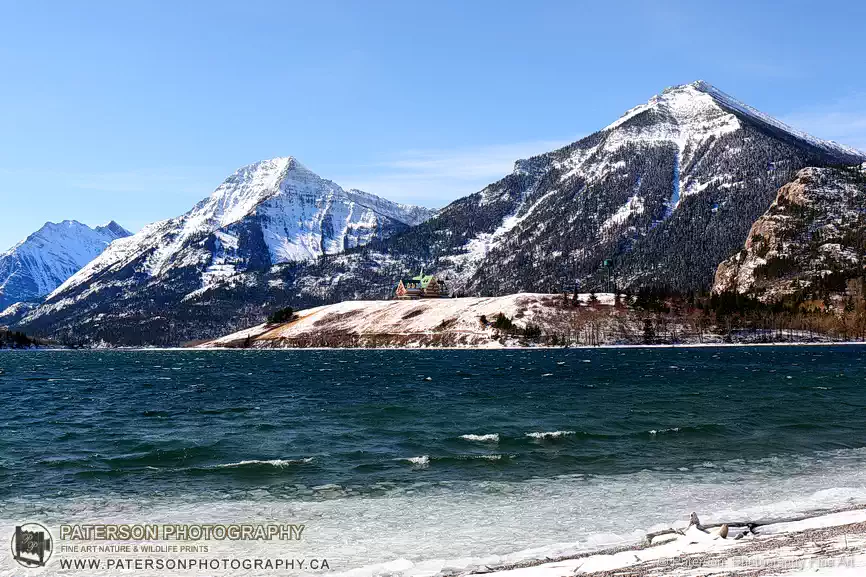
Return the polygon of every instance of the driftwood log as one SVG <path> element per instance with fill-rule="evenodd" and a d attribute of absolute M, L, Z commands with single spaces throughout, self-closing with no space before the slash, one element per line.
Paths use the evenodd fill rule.
<path fill-rule="evenodd" d="M 818 510 L 805 515 L 762 521 L 743 520 L 720 522 L 705 525 L 701 523 L 696 512 L 691 513 L 690 518 L 689 527 L 694 526 L 699 530 L 709 534 L 709 529 L 719 528 L 719 536 L 723 538 L 727 538 L 730 527 L 741 527 L 744 529 L 733 537 L 736 541 L 750 534 L 755 534 L 755 529 L 766 525 L 795 522 L 807 520 L 818 516 L 837 512 L 837 510 Z M 655 537 L 668 534 L 675 534 L 684 535 L 684 531 L 681 529 L 670 528 L 650 533 L 647 533 L 645 539 L 647 544 L 650 544 Z"/>

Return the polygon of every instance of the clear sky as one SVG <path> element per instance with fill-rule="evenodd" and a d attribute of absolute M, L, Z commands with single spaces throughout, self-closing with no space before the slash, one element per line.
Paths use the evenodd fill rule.
<path fill-rule="evenodd" d="M 28 2 L 0 0 L 0 251 L 18 241 L 48 220 L 76 219 L 94 226 L 113 219 L 130 229 L 185 212 L 238 167 L 265 158 L 292 155 L 324 177 L 392 199 L 438 207 L 505 175 L 517 158 L 543 152 L 597 130 L 667 86 L 704 79 L 745 102 L 813 134 L 866 149 L 866 3 L 858 1 L 712 2 L 444 1 L 189 1 Z"/>

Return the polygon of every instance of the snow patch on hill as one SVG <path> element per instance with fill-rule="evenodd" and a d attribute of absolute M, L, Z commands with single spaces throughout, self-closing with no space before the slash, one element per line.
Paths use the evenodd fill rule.
<path fill-rule="evenodd" d="M 500 297 L 476 297 L 418 300 L 369 300 L 349 301 L 298 311 L 296 320 L 280 325 L 264 324 L 234 333 L 201 345 L 205 348 L 248 346 L 259 348 L 273 348 L 303 346 L 363 346 L 367 345 L 419 347 L 424 346 L 442 346 L 497 347 L 509 343 L 503 332 L 493 326 L 500 313 L 512 320 L 519 329 L 535 323 L 546 324 L 551 315 L 556 315 L 563 296 L 537 293 L 519 293 Z M 592 306 L 611 307 L 614 303 L 614 294 L 600 292 Z M 590 305 L 590 294 L 580 294 L 579 299 L 584 306 Z"/>

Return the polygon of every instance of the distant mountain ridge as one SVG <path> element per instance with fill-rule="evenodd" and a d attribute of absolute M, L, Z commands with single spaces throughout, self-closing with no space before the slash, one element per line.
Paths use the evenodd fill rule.
<path fill-rule="evenodd" d="M 207 198 L 179 217 L 150 224 L 132 237 L 114 247 L 59 287 L 52 297 L 113 274 L 121 275 L 124 283 L 130 280 L 144 284 L 159 282 L 175 274 L 183 276 L 191 291 L 207 287 L 219 280 L 250 268 L 265 268 L 279 263 L 315 260 L 322 255 L 338 253 L 419 223 L 432 215 L 433 211 L 420 207 L 395 203 L 358 190 L 345 191 L 334 182 L 320 178 L 291 156 L 258 162 L 241 168 L 228 178 Z"/>
<path fill-rule="evenodd" d="M 584 290 L 605 290 L 609 278 L 620 288 L 661 285 L 680 290 L 710 289 L 718 264 L 742 248 L 752 224 L 770 207 L 778 190 L 804 168 L 860 164 L 866 154 L 804 134 L 700 81 L 664 90 L 599 131 L 563 148 L 515 163 L 513 173 L 477 192 L 453 202 L 434 214 L 401 209 L 396 220 L 373 208 L 365 219 L 348 218 L 345 200 L 291 231 L 298 241 L 286 241 L 287 220 L 277 216 L 312 204 L 288 202 L 285 195 L 261 196 L 242 169 L 223 184 L 236 192 L 224 199 L 216 193 L 185 216 L 148 227 L 131 240 L 119 243 L 53 293 L 44 305 L 26 316 L 24 325 L 35 332 L 66 338 L 130 344 L 149 343 L 171 344 L 193 339 L 212 337 L 261 322 L 268 310 L 280 306 L 307 307 L 344 300 L 388 297 L 400 275 L 422 268 L 437 272 L 456 293 L 479 296 L 571 290 L 576 283 Z M 312 181 L 329 183 L 297 167 L 292 190 L 304 190 Z M 254 169 L 264 181 L 277 182 L 281 167 L 268 165 Z M 235 211 L 244 218 L 220 220 Z M 377 226 L 364 226 L 374 214 Z M 339 199 L 351 197 L 340 188 Z"/>
<path fill-rule="evenodd" d="M 99 254 L 113 241 L 132 234 L 113 221 L 93 228 L 74 220 L 66 220 L 59 223 L 48 222 L 15 246 L 0 255 L 0 312 L 15 303 L 39 301 Z"/>

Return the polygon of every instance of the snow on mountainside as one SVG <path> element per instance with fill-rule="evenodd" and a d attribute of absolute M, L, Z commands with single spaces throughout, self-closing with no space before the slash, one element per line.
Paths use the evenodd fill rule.
<path fill-rule="evenodd" d="M 792 137 L 806 142 L 829 153 L 850 164 L 855 164 L 866 156 L 866 152 L 831 141 L 819 139 L 792 127 L 746 104 L 739 101 L 715 87 L 703 81 L 697 81 L 693 85 L 696 89 L 711 95 L 719 105 L 736 113 L 744 115 L 752 119 L 769 125 Z"/>
<path fill-rule="evenodd" d="M 4 327 L 13 326 L 19 322 L 24 316 L 35 308 L 36 308 L 37 304 L 33 302 L 16 302 L 0 312 L 0 327 Z"/>
<path fill-rule="evenodd" d="M 434 213 L 426 208 L 395 203 L 358 190 L 346 191 L 332 181 L 322 179 L 290 156 L 258 162 L 241 168 L 223 182 L 213 193 L 182 216 L 148 225 L 135 235 L 117 242 L 49 295 L 45 305 L 27 317 L 30 321 L 83 304 L 98 308 L 136 296 L 138 292 L 169 308 L 222 281 L 249 270 L 266 270 L 276 264 L 305 262 L 363 245 L 418 224 Z"/>
<path fill-rule="evenodd" d="M 320 178 L 291 156 L 258 162 L 242 168 L 224 181 L 211 196 L 180 217 L 151 224 L 129 239 L 116 245 L 57 289 L 50 297 L 62 299 L 68 292 L 95 279 L 115 273 L 123 274 L 122 279 L 108 281 L 125 285 L 131 278 L 123 272 L 131 265 L 138 277 L 161 278 L 175 273 L 197 277 L 189 286 L 190 292 L 207 287 L 218 280 L 250 268 L 265 268 L 280 263 L 313 260 L 324 254 L 334 254 L 417 224 L 430 217 L 433 211 L 421 207 L 398 204 L 358 190 L 346 191 L 331 181 Z"/>
<path fill-rule="evenodd" d="M 448 277 L 456 291 L 468 294 L 502 294 L 526 290 L 551 291 L 576 280 L 586 288 L 603 289 L 609 273 L 601 267 L 605 259 L 612 262 L 611 274 L 619 286 L 666 285 L 682 290 L 709 289 L 717 264 L 741 247 L 752 223 L 768 208 L 778 189 L 804 167 L 859 163 L 866 157 L 857 151 L 803 134 L 732 98 L 702 81 L 667 89 L 598 132 L 561 149 L 516 163 L 513 174 L 444 208 L 426 224 L 369 247 L 372 257 L 340 259 L 329 268 L 312 270 L 296 285 L 310 295 L 352 296 L 328 279 L 338 276 L 349 286 L 374 286 L 381 292 L 382 271 L 426 267 Z M 370 260 L 380 263 L 373 273 L 368 270 Z"/>
<path fill-rule="evenodd" d="M 862 163 L 866 157 L 859 152 L 803 134 L 699 81 L 666 89 L 601 130 L 563 148 L 515 163 L 514 171 L 480 191 L 457 200 L 426 220 L 427 212 L 393 205 L 320 179 L 290 159 L 277 159 L 242 169 L 187 215 L 151 226 L 107 252 L 52 294 L 47 303 L 26 317 L 23 325 L 41 334 L 131 344 L 146 342 L 166 344 L 218 335 L 263 321 L 267 311 L 279 306 L 309 307 L 344 300 L 386 297 L 400 276 L 423 267 L 445 278 L 454 293 L 474 296 L 554 292 L 580 284 L 583 290 L 607 291 L 610 277 L 620 289 L 662 284 L 680 290 L 709 289 L 718 264 L 742 248 L 752 224 L 773 202 L 777 190 L 803 168 Z"/>
<path fill-rule="evenodd" d="M 753 224 L 743 249 L 719 265 L 713 288 L 715 292 L 733 291 L 749 294 L 770 302 L 798 293 L 820 297 L 827 293 L 843 293 L 848 287 L 848 280 L 863 277 L 863 245 L 866 223 L 863 207 L 866 202 L 866 164 L 859 168 L 808 168 L 799 172 L 794 180 L 782 187 L 770 208 Z"/>
<path fill-rule="evenodd" d="M 15 303 L 37 301 L 54 290 L 64 281 L 105 250 L 112 241 L 131 234 L 113 221 L 105 225 L 92 228 L 77 221 L 67 220 L 60 223 L 50 222 L 4 253 L 0 254 L 0 311 Z"/>

